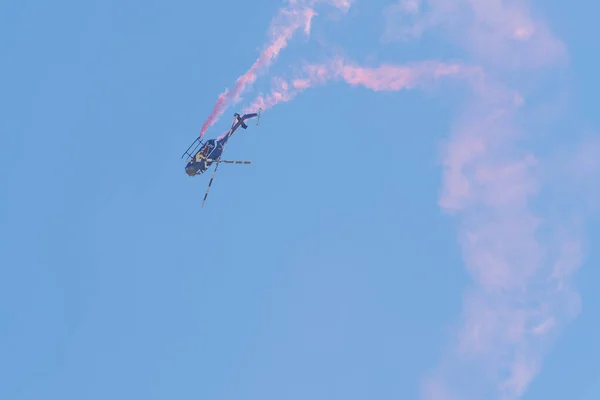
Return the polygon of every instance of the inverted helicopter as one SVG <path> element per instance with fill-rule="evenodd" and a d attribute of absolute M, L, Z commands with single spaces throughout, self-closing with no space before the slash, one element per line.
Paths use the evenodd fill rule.
<path fill-rule="evenodd" d="M 185 171 L 188 176 L 194 176 L 202 174 L 208 170 L 213 164 L 216 164 L 202 203 L 203 207 L 217 170 L 220 163 L 241 164 L 251 164 L 251 161 L 243 161 L 225 160 L 221 158 L 228 141 L 235 131 L 240 127 L 247 130 L 246 120 L 257 117 L 257 126 L 260 119 L 260 109 L 258 113 L 245 114 L 241 116 L 237 113 L 234 114 L 234 118 L 231 127 L 227 133 L 216 139 L 210 139 L 205 142 L 199 137 L 192 143 L 184 153 L 181 158 L 188 156 L 188 161 L 185 167 Z"/>

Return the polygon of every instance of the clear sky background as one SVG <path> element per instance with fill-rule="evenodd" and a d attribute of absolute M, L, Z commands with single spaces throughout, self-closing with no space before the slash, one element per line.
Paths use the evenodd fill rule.
<path fill-rule="evenodd" d="M 546 36 L 516 53 L 495 43 L 475 43 L 481 23 L 505 28 L 523 15 L 480 5 L 486 2 L 435 1 L 428 5 L 431 18 L 397 14 L 386 1 L 356 1 L 347 13 L 319 3 L 309 39 L 300 29 L 272 66 L 244 96 L 244 103 L 270 88 L 269 76 L 292 76 L 302 62 L 321 63 L 337 50 L 360 65 L 403 64 L 426 60 L 472 64 L 523 95 L 526 104 L 514 120 L 521 137 L 513 145 L 539 156 L 541 168 L 533 174 L 541 191 L 532 198 L 531 213 L 549 224 L 537 240 L 552 260 L 542 260 L 534 278 L 520 280 L 522 265 L 529 265 L 528 249 L 509 252 L 508 294 L 499 295 L 474 277 L 498 264 L 463 243 L 464 235 L 490 215 L 494 198 L 451 217 L 440 204 L 444 191 L 444 145 L 450 142 L 463 149 L 457 133 L 475 101 L 460 80 L 419 90 L 378 92 L 339 81 L 307 90 L 291 101 L 264 111 L 259 125 L 235 133 L 227 149 L 227 159 L 252 159 L 252 166 L 222 165 L 203 209 L 199 208 L 210 176 L 186 177 L 181 154 L 196 137 L 220 93 L 248 70 L 270 39 L 266 30 L 283 3 L 277 0 L 201 2 L 195 1 L 5 1 L 0 6 L 0 365 L 0 400 L 124 399 L 448 399 L 447 389 L 462 399 L 497 399 L 505 376 L 496 369 L 526 360 L 524 399 L 594 400 L 600 398 L 600 310 L 597 206 L 598 161 L 594 138 L 600 128 L 598 109 L 600 50 L 597 3 L 533 2 L 531 12 L 567 50 L 564 58 L 546 63 Z M 580 297 L 580 308 L 554 291 L 551 276 L 564 243 L 578 250 L 567 282 Z M 437 25 L 440 14 L 448 18 L 442 30 L 401 41 L 392 40 L 406 27 Z M 515 335 L 495 334 L 505 321 L 482 323 L 480 317 L 498 318 L 500 308 L 510 323 L 525 318 Z M 242 104 L 231 106 L 206 135 L 214 138 L 226 130 Z M 533 66 L 512 65 L 507 54 L 532 54 Z M 491 197 L 503 197 L 507 189 L 491 177 Z M 512 209 L 499 217 L 519 225 L 525 217 Z M 462 339 L 475 354 L 474 360 L 456 352 Z M 491 328 L 477 344 L 473 326 Z M 494 243 L 496 258 L 507 235 L 504 231 Z M 525 293 L 524 304 L 512 305 L 513 293 Z M 440 11 L 453 2 L 463 7 L 449 13 Z M 469 314 L 474 303 L 482 309 Z"/>

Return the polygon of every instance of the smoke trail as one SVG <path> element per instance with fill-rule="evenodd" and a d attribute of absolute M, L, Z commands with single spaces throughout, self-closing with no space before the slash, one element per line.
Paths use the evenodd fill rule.
<path fill-rule="evenodd" d="M 261 54 L 248 71 L 238 78 L 233 89 L 224 91 L 219 97 L 209 116 L 203 125 L 199 136 L 202 137 L 208 128 L 213 125 L 222 114 L 231 100 L 238 100 L 243 91 L 256 80 L 257 75 L 261 68 L 268 68 L 273 61 L 278 55 L 281 50 L 286 46 L 288 41 L 297 29 L 304 25 L 305 31 L 309 35 L 311 21 L 315 14 L 311 8 L 299 9 L 294 9 L 288 10 L 281 10 L 279 17 L 274 22 L 271 28 L 271 34 L 272 38 L 271 42 Z"/>
<path fill-rule="evenodd" d="M 307 1 L 297 0 L 288 0 L 289 7 L 281 10 L 272 22 L 268 32 L 271 37 L 270 42 L 247 72 L 238 78 L 232 90 L 226 90 L 220 94 L 212 111 L 202 127 L 200 137 L 204 135 L 207 129 L 214 124 L 226 109 L 230 102 L 239 102 L 244 91 L 256 81 L 259 71 L 268 69 L 279 54 L 287 45 L 290 39 L 298 29 L 303 28 L 305 35 L 310 34 L 312 20 L 317 14 L 312 7 L 320 3 L 328 3 L 345 12 L 350 8 L 351 0 L 311 0 Z"/>
<path fill-rule="evenodd" d="M 303 75 L 289 81 L 279 77 L 273 79 L 271 91 L 268 95 L 259 94 L 253 102 L 244 108 L 244 113 L 261 108 L 266 110 L 280 103 L 290 101 L 303 91 L 332 81 L 341 80 L 352 86 L 361 86 L 376 91 L 396 91 L 413 88 L 425 82 L 447 77 L 452 77 L 468 79 L 474 84 L 482 82 L 484 77 L 481 69 L 474 67 L 456 63 L 444 63 L 432 61 L 428 61 L 401 66 L 386 64 L 376 67 L 363 67 L 347 61 L 340 57 L 336 57 L 330 63 L 305 65 L 303 69 Z"/>
<path fill-rule="evenodd" d="M 535 213 L 531 204 L 540 191 L 539 174 L 546 164 L 531 152 L 519 149 L 518 142 L 525 134 L 517 123 L 517 113 L 523 114 L 524 98 L 498 81 L 506 71 L 536 71 L 543 67 L 555 66 L 564 60 L 565 48 L 543 23 L 530 17 L 521 3 L 498 0 L 429 0 L 427 11 L 420 0 L 403 0 L 387 11 L 391 19 L 403 18 L 401 22 L 389 26 L 386 36 L 404 39 L 418 36 L 427 29 L 437 28 L 452 32 L 448 36 L 472 57 L 477 67 L 459 63 L 423 62 L 399 66 L 385 65 L 375 68 L 356 66 L 338 57 L 329 63 L 304 66 L 302 75 L 290 80 L 274 78 L 270 94 L 258 96 L 245 110 L 267 109 L 292 99 L 306 89 L 340 80 L 352 85 L 361 85 L 376 91 L 409 89 L 442 77 L 455 77 L 467 80 L 474 94 L 453 131 L 443 159 L 445 181 L 439 207 L 459 217 L 460 230 L 459 237 L 466 266 L 473 279 L 473 285 L 465 296 L 462 323 L 452 346 L 433 375 L 423 383 L 423 397 L 427 400 L 470 399 L 489 398 L 516 399 L 522 396 L 541 368 L 544 354 L 561 323 L 578 312 L 579 297 L 569 286 L 570 277 L 582 260 L 581 229 L 576 220 L 543 218 Z M 581 164 L 590 165 L 591 156 L 580 155 Z M 491 74 L 497 78 L 493 83 L 487 79 Z M 406 23 L 407 14 L 412 23 Z"/>
<path fill-rule="evenodd" d="M 431 400 L 495 398 L 516 399 L 521 397 L 541 368 L 543 357 L 561 322 L 575 315 L 578 310 L 578 297 L 569 287 L 570 276 L 582 260 L 580 230 L 577 223 L 565 218 L 553 220 L 534 211 L 533 202 L 540 193 L 542 183 L 538 178 L 545 165 L 544 160 L 519 147 L 519 141 L 528 134 L 516 123 L 527 115 L 522 102 L 506 102 L 491 92 L 484 96 L 485 91 L 475 94 L 454 128 L 443 157 L 444 179 L 440 207 L 458 217 L 460 242 L 466 267 L 474 282 L 465 296 L 461 324 L 452 345 L 434 373 L 423 384 L 423 399 Z M 424 31 L 436 29 L 486 69 L 486 73 L 500 77 L 518 71 L 521 79 L 528 79 L 522 73 L 560 65 L 566 56 L 564 46 L 541 21 L 532 19 L 523 2 L 496 0 L 431 0 L 424 6 L 420 0 L 402 0 L 385 11 L 389 20 L 386 38 L 410 39 L 419 37 Z"/>

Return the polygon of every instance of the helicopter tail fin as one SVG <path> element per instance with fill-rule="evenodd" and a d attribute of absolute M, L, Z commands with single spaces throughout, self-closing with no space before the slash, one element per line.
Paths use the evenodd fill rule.
<path fill-rule="evenodd" d="M 246 119 L 253 118 L 260 115 L 261 114 L 256 113 L 246 114 L 242 116 L 239 115 L 241 114 L 235 113 L 234 116 L 234 124 L 236 123 L 235 121 L 239 122 L 240 126 L 244 129 L 245 129 L 249 128 L 245 122 Z"/>
<path fill-rule="evenodd" d="M 236 120 L 240 122 L 240 126 L 244 129 L 247 129 L 248 126 L 245 123 L 243 119 L 240 115 L 241 114 L 235 113 Z"/>

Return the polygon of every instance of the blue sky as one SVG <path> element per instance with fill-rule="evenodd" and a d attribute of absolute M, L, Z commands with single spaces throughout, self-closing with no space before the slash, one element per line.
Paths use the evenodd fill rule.
<path fill-rule="evenodd" d="M 250 67 L 268 41 L 267 28 L 282 5 L 281 1 L 260 0 L 250 3 L 233 0 L 220 2 L 60 1 L 54 3 L 5 1 L 0 8 L 1 79 L 0 160 L 0 370 L 2 399 L 306 399 L 426 399 L 423 388 L 439 368 L 463 364 L 451 356 L 473 280 L 465 264 L 470 252 L 460 244 L 462 230 L 481 216 L 476 212 L 452 218 L 439 205 L 445 183 L 440 155 L 468 111 L 470 100 L 458 83 L 424 90 L 376 92 L 339 81 L 302 92 L 296 99 L 263 112 L 260 125 L 235 134 L 227 149 L 228 158 L 253 160 L 253 166 L 221 166 L 204 209 L 199 208 L 210 176 L 187 178 L 180 155 L 196 136 L 219 95 Z M 519 89 L 534 102 L 517 120 L 527 132 L 522 145 L 540 155 L 543 165 L 571 156 L 568 152 L 598 134 L 600 123 L 595 107 L 600 64 L 595 19 L 600 6 L 574 7 L 559 1 L 534 2 L 532 10 L 564 44 L 569 55 L 566 65 L 539 70 L 510 70 L 461 45 L 450 44 L 435 33 L 407 41 L 381 42 L 389 1 L 356 1 L 346 14 L 319 4 L 310 37 L 297 34 L 245 99 L 269 90 L 269 76 L 291 76 L 300 62 L 321 63 L 337 48 L 355 62 L 367 65 L 432 60 L 482 65 L 490 75 Z M 543 346 L 541 367 L 522 398 L 590 400 L 600 397 L 600 358 L 597 280 L 598 223 L 583 205 L 596 204 L 598 169 L 570 186 L 564 176 L 543 168 L 542 190 L 536 206 L 552 237 L 556 226 L 566 227 L 568 238 L 582 243 L 584 258 L 570 279 L 582 302 L 576 317 L 564 319 L 548 340 L 528 342 L 517 350 L 528 354 Z M 206 135 L 214 138 L 226 130 L 238 105 L 230 107 Z M 498 387 L 491 382 L 485 398 L 497 399 Z M 562 310 L 567 304 L 550 296 L 544 300 Z M 542 243 L 551 254 L 559 244 L 551 240 Z M 453 383 L 469 394 L 473 382 Z M 570 220 L 583 221 L 571 234 Z"/>

